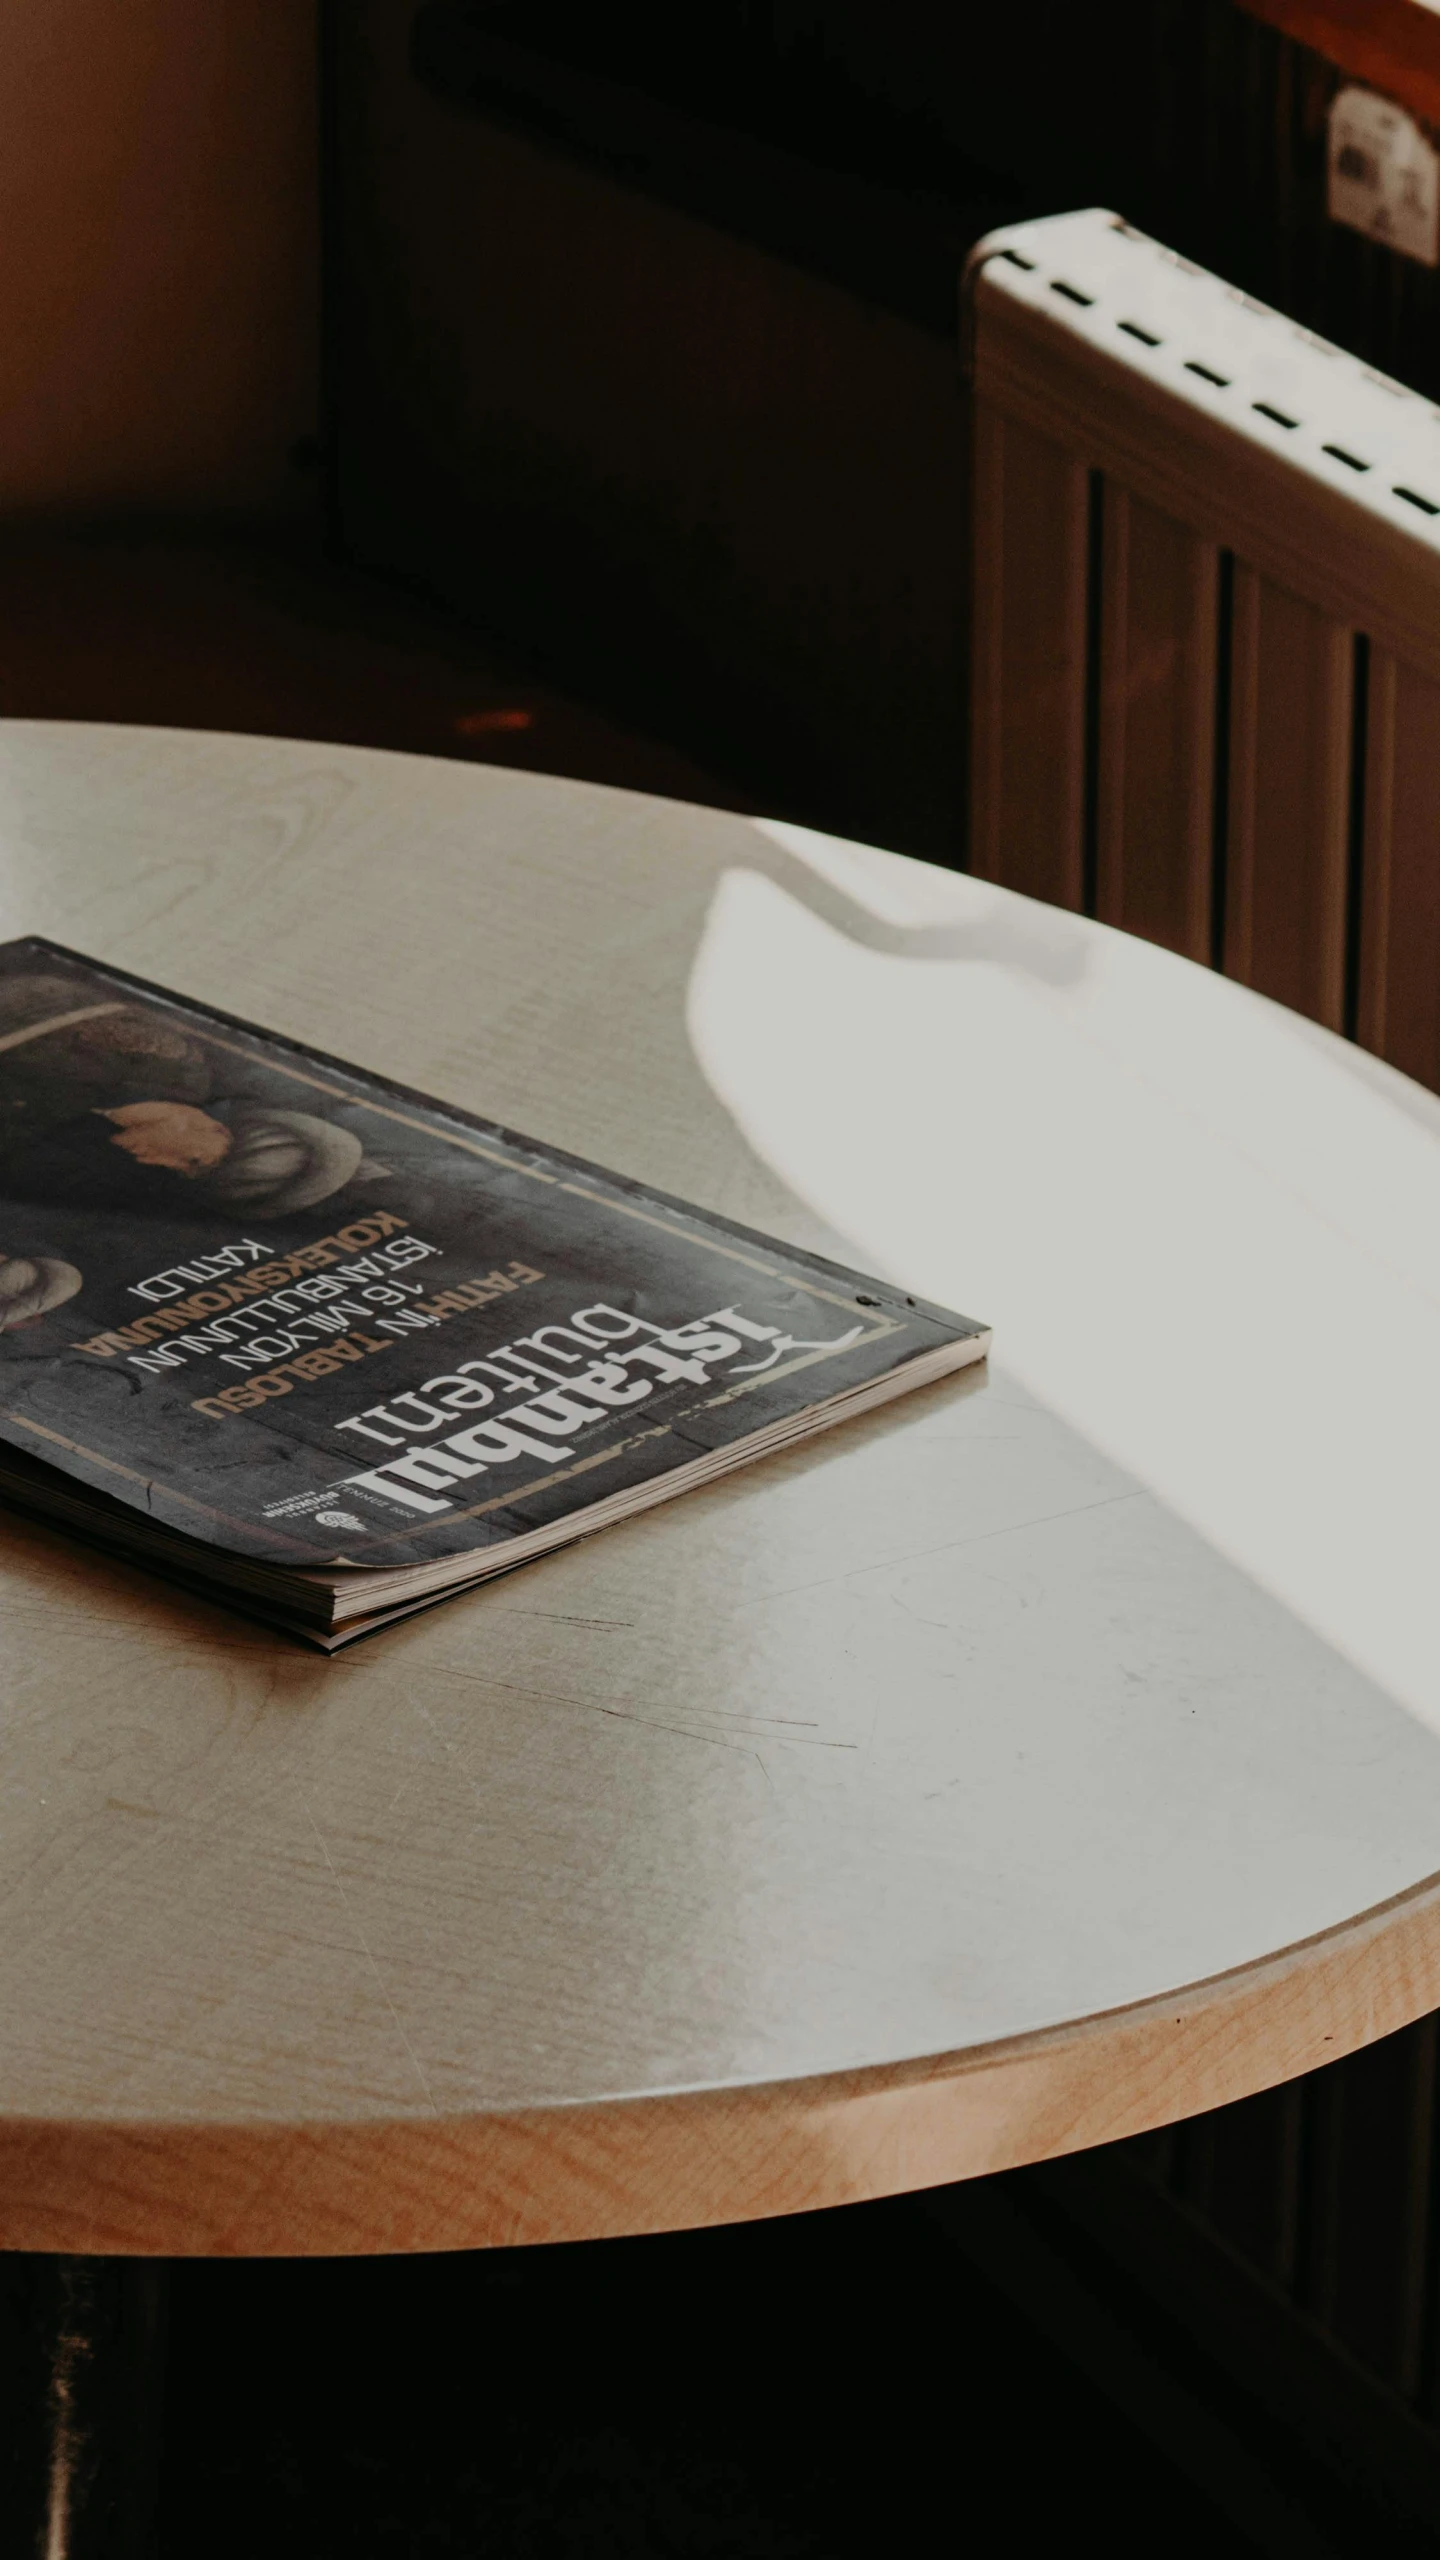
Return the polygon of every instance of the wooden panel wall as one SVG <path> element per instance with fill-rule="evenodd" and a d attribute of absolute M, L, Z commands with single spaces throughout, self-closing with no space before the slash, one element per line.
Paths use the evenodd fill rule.
<path fill-rule="evenodd" d="M 1346 1032 L 1430 1089 L 1440 1092 L 1440 683 L 1086 467 L 1081 457 L 980 401 L 976 406 L 971 867 L 981 875 L 1136 933 L 1224 971 L 1330 1028 Z"/>
<path fill-rule="evenodd" d="M 1365 838 L 1365 894 L 1361 944 L 1359 1035 L 1364 1044 L 1431 1089 L 1440 1091 L 1440 687 L 1379 650 L 1370 667 Z"/>
<path fill-rule="evenodd" d="M 1100 617 L 1101 670 L 1097 826 L 1097 913 L 1101 919 L 1203 962 L 1211 957 L 1213 886 L 1216 689 L 1219 583 L 1217 547 L 1117 486 L 1106 486 L 1103 502 L 1103 583 Z"/>
<path fill-rule="evenodd" d="M 1082 456 L 978 398 L 975 409 L 971 868 L 1022 892 L 1096 915 L 1227 973 L 1335 1030 L 1345 1030 L 1357 982 L 1383 1055 L 1421 1058 L 1427 1082 L 1440 1074 L 1440 891 L 1431 878 L 1440 741 L 1433 690 L 1377 652 L 1376 720 L 1355 729 L 1368 663 L 1360 634 L 1086 465 Z M 1357 951 L 1356 876 L 1363 861 L 1367 890 L 1364 952 Z"/>
<path fill-rule="evenodd" d="M 1077 458 L 1035 431 L 980 401 L 975 414 L 975 609 L 972 669 L 972 869 L 1051 903 L 1078 907 L 1083 895 L 1089 479 Z"/>
<path fill-rule="evenodd" d="M 1348 852 L 1354 635 L 1311 606 L 1239 562 L 1234 573 L 1229 734 L 1229 822 L 1225 888 L 1224 963 L 1227 973 L 1337 1031 L 1344 1026 Z"/>

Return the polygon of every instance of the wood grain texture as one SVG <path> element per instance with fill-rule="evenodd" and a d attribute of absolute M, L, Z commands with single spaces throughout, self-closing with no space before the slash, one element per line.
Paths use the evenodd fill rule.
<path fill-rule="evenodd" d="M 1375 652 L 1371 667 L 1367 750 L 1363 916 L 1361 928 L 1359 1035 L 1369 1048 L 1432 1089 L 1440 1085 L 1440 687 L 1388 652 Z"/>
<path fill-rule="evenodd" d="M 767 2086 L 501 2114 L 304 2124 L 3 2124 L 0 2144 L 5 2246 L 92 2254 L 335 2255 L 548 2243 L 764 2218 L 915 2190 L 1085 2148 L 1219 2104 L 1332 2061 L 1440 2003 L 1440 1885 L 1321 1944 L 1120 2017 L 1079 2022 L 1067 2032 L 921 2064 Z"/>
<path fill-rule="evenodd" d="M 1209 958 L 1213 824 L 1218 565 L 1216 547 L 1109 482 L 1104 495 L 1102 658 L 1098 783 L 1097 912 L 1102 919 L 1201 962 Z"/>
<path fill-rule="evenodd" d="M 982 401 L 976 404 L 974 476 L 974 617 L 971 869 L 1029 895 L 1076 909 L 1082 898 L 1088 474 L 1074 454 Z"/>
<path fill-rule="evenodd" d="M 1234 591 L 1225 967 L 1243 982 L 1337 1030 L 1343 1016 L 1353 648 L 1353 634 L 1318 609 L 1237 562 Z"/>
<path fill-rule="evenodd" d="M 785 1236 L 902 1272 L 998 1324 L 992 1374 L 950 1384 L 326 1660 L 27 1523 L 0 1523 L 0 2244 L 85 2251 L 276 2253 L 419 2249 L 636 2231 L 803 2209 L 938 2181 L 1115 2137 L 1274 2083 L 1440 2005 L 1440 1705 L 1429 1526 L 1411 1496 L 1434 1450 L 1425 1235 L 1403 1227 L 1440 1156 L 1440 1105 L 1318 1030 L 1159 949 L 972 881 L 790 828 L 558 781 L 302 743 L 15 723 L 0 729 L 0 926 L 46 933 Z M 1338 1305 L 1367 1350 L 1317 1398 L 1315 1339 L 1333 1342 Z"/>
<path fill-rule="evenodd" d="M 1440 682 L 1440 555 L 1428 539 L 1416 540 L 1410 526 L 1357 508 L 1351 488 L 1327 485 L 1316 472 L 1296 469 L 1288 448 L 1269 450 L 1173 392 L 1162 378 L 1129 368 L 1119 375 L 1109 345 L 1092 343 L 996 281 L 1000 261 L 992 258 L 979 270 L 974 288 L 976 327 L 974 379 L 977 398 L 1060 447 L 1078 451 L 1110 481 L 1233 554 L 1284 594 L 1307 601 Z"/>

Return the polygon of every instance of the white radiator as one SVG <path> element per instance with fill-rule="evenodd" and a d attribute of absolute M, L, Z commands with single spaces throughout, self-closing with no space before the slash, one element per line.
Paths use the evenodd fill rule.
<path fill-rule="evenodd" d="M 1014 227 L 979 244 L 966 283 L 974 396 L 971 865 L 980 874 L 1116 924 L 1207 961 L 1367 1045 L 1440 1090 L 1440 410 L 1132 231 L 1110 212 L 1087 211 Z"/>

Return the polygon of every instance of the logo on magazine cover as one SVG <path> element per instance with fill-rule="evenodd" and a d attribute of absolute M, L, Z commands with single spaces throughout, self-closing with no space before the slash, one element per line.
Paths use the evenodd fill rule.
<path fill-rule="evenodd" d="M 335 1489 L 429 1516 L 452 1509 L 457 1484 L 526 1457 L 558 1464 L 575 1460 L 574 1436 L 593 1425 L 611 1423 L 662 1388 L 680 1385 L 707 1388 L 718 1365 L 723 1384 L 718 1403 L 750 1390 L 784 1357 L 823 1358 L 849 1348 L 866 1335 L 863 1323 L 821 1341 L 800 1337 L 745 1316 L 733 1305 L 669 1328 L 605 1304 L 597 1304 L 455 1368 L 331 1426 L 383 1445 L 396 1454 L 343 1479 Z M 481 1423 L 467 1420 L 468 1412 L 497 1406 Z M 415 1447 L 415 1436 L 444 1435 Z"/>

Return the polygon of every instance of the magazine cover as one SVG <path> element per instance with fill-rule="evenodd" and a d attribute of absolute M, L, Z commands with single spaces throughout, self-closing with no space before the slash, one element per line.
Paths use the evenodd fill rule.
<path fill-rule="evenodd" d="M 208 1547 L 289 1567 L 385 1568 L 455 1557 L 533 1533 L 954 1345 L 955 1364 L 984 1350 L 983 1327 L 32 938 L 0 948 L 0 1440 Z"/>

